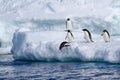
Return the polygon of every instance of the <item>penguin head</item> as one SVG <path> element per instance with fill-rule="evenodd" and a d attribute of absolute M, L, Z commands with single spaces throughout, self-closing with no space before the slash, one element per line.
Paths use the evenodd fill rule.
<path fill-rule="evenodd" d="M 64 31 L 71 32 L 71 30 L 70 30 L 66 30 Z"/>
<path fill-rule="evenodd" d="M 89 31 L 86 29 L 82 29 L 82 31 Z"/>
<path fill-rule="evenodd" d="M 110 36 L 109 32 L 105 29 L 103 30 L 103 34 L 106 33 L 107 33 L 109 37 L 110 37 Z"/>
<path fill-rule="evenodd" d="M 103 36 L 105 32 L 108 32 L 106 31 L 108 30 L 104 29 L 102 34 L 100 35 Z"/>
<path fill-rule="evenodd" d="M 67 18 L 67 21 L 70 21 L 70 18 Z"/>
<path fill-rule="evenodd" d="M 104 28 L 103 32 L 107 32 L 106 28 L 105 30 Z"/>

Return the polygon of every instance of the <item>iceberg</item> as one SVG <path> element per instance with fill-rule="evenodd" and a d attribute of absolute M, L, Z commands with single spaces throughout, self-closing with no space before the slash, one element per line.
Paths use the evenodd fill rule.
<path fill-rule="evenodd" d="M 24 60 L 29 60 L 50 61 L 56 59 L 54 60 L 63 61 L 75 60 L 84 61 L 101 61 L 114 62 L 119 63 L 120 61 L 119 56 L 119 46 L 120 26 L 119 28 L 120 22 L 120 14 L 119 16 L 120 10 L 120 0 L 73 0 L 40 0 L 0 0 L 0 50 L 1 48 L 0 53 L 10 53 L 10 49 L 11 45 L 12 47 L 11 51 L 15 60 L 23 59 Z M 58 48 L 61 42 L 65 40 L 66 32 L 64 32 L 65 28 L 66 27 L 65 22 L 67 18 L 71 18 L 73 25 L 72 31 L 75 36 L 75 39 L 73 43 L 71 43 L 71 46 L 66 49 L 65 47 L 62 52 L 58 50 Z M 93 43 L 89 43 L 89 44 L 84 42 L 82 30 L 84 28 L 90 30 L 93 36 L 93 38 L 95 42 Z M 112 35 L 111 42 L 106 44 L 103 40 L 101 36 L 99 36 L 99 35 L 103 29 L 107 29 L 110 33 Z M 15 30 L 19 28 L 23 28 L 18 30 Z M 24 28 L 21 27 L 26 27 Z M 49 37 L 46 36 L 51 36 Z"/>
<path fill-rule="evenodd" d="M 118 36 L 111 36 L 111 40 L 109 43 L 105 43 L 102 36 L 94 34 L 93 36 L 94 42 L 92 43 L 87 43 L 84 41 L 83 34 L 81 31 L 74 31 L 73 33 L 75 37 L 74 41 L 70 44 L 70 46 L 63 48 L 60 52 L 59 48 L 59 44 L 60 46 L 61 42 L 65 41 L 65 37 L 66 33 L 63 31 L 46 31 L 36 32 L 30 31 L 23 29 L 25 31 L 19 30 L 17 30 L 14 34 L 13 41 L 12 39 L 13 45 L 11 51 L 15 60 L 22 60 L 39 61 L 63 61 L 61 62 L 68 61 L 100 61 L 114 63 L 120 63 L 120 42 L 120 37 Z"/>

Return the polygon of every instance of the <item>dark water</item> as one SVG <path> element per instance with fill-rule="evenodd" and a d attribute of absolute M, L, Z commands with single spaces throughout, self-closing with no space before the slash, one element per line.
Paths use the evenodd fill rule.
<path fill-rule="evenodd" d="M 0 55 L 0 80 L 103 80 L 120 80 L 120 64 L 115 64 L 99 62 L 40 62 L 16 61 L 13 60 L 12 55 Z"/>

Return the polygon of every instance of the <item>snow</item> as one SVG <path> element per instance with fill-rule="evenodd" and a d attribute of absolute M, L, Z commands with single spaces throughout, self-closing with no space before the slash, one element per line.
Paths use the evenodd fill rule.
<path fill-rule="evenodd" d="M 0 48 L 0 54 L 10 54 L 11 52 L 11 46 L 4 48 Z"/>
<path fill-rule="evenodd" d="M 66 32 L 62 31 L 43 31 L 39 32 L 27 31 L 17 31 L 14 33 L 13 42 L 13 46 L 11 50 L 12 53 L 15 60 L 25 60 L 42 61 L 100 61 L 114 63 L 120 63 L 120 46 L 119 40 L 120 42 L 120 37 L 118 36 L 111 36 L 111 40 L 109 43 L 105 43 L 102 36 L 93 34 L 93 38 L 94 42 L 92 43 L 86 43 L 86 42 L 83 37 L 83 32 L 79 31 L 74 31 L 73 33 L 75 37 L 75 39 L 71 44 L 71 46 L 64 48 L 60 51 L 59 48 L 60 43 L 64 41 L 65 41 Z"/>

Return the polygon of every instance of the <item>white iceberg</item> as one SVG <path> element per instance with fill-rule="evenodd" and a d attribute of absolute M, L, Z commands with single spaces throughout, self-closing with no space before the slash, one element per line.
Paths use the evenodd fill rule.
<path fill-rule="evenodd" d="M 73 33 L 75 37 L 75 39 L 71 44 L 71 46 L 64 48 L 60 51 L 59 48 L 60 43 L 65 40 L 65 37 L 66 33 L 62 31 L 43 31 L 39 32 L 25 31 L 19 32 L 19 31 L 14 33 L 13 42 L 13 46 L 11 50 L 12 53 L 15 60 L 25 60 L 42 61 L 99 61 L 115 63 L 120 63 L 120 37 L 118 36 L 111 36 L 111 40 L 109 43 L 105 43 L 102 36 L 98 35 L 93 35 L 93 38 L 94 42 L 92 43 L 87 43 L 84 41 L 83 34 L 80 30 L 79 33 L 77 30 L 76 32 L 74 31 Z"/>

